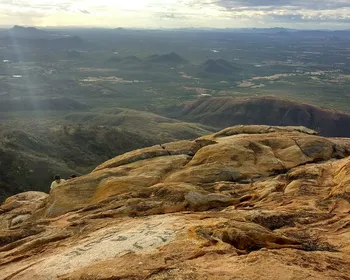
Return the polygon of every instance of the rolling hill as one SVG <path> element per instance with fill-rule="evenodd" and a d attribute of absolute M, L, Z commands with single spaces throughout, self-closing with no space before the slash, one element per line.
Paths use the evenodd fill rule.
<path fill-rule="evenodd" d="M 148 63 L 164 64 L 171 65 L 177 65 L 186 64 L 189 62 L 176 53 L 172 52 L 172 53 L 160 55 L 154 55 L 147 58 L 146 61 Z"/>
<path fill-rule="evenodd" d="M 224 75 L 228 75 L 240 72 L 243 70 L 241 68 L 223 59 L 219 59 L 215 60 L 214 59 L 210 59 L 206 61 L 199 67 L 199 72 L 202 74 L 211 74 Z"/>
<path fill-rule="evenodd" d="M 117 56 L 113 56 L 106 60 L 105 65 L 109 67 L 113 66 L 114 67 L 122 67 L 127 69 L 128 68 L 139 68 L 143 66 L 143 60 L 136 56 L 129 56 L 123 57 Z"/>
<path fill-rule="evenodd" d="M 77 110 L 88 109 L 89 107 L 85 104 L 70 98 L 56 98 L 28 97 L 21 97 L 23 98 L 7 99 L 1 100 L 0 107 L 0 112 L 5 112 L 28 111 L 34 111 L 51 110 L 55 111 L 68 110 Z"/>
<path fill-rule="evenodd" d="M 241 124 L 251 124 L 274 125 L 286 126 L 290 125 L 305 126 L 318 131 L 323 135 L 334 137 L 350 137 L 350 115 L 333 110 L 323 109 L 319 107 L 297 102 L 270 97 L 256 98 L 233 98 L 229 97 L 213 98 L 207 98 L 200 98 L 181 107 L 176 109 L 168 115 L 171 117 L 182 119 L 186 121 L 196 122 L 220 128 Z"/>
<path fill-rule="evenodd" d="M 204 126 L 177 121 L 149 113 L 123 109 L 115 109 L 99 112 L 78 112 L 65 115 L 61 120 L 53 121 L 42 120 L 38 123 L 34 120 L 10 120 L 0 126 L 0 202 L 7 196 L 23 191 L 32 190 L 47 191 L 53 176 L 58 173 L 65 177 L 73 173 L 82 174 L 88 172 L 96 165 L 114 156 L 131 150 L 175 140 L 186 139 L 191 139 L 207 133 L 209 128 Z"/>

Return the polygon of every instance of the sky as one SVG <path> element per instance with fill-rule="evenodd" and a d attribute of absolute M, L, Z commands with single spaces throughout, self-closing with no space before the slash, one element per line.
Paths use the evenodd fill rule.
<path fill-rule="evenodd" d="M 281 27 L 303 29 L 350 29 L 350 0 L 223 0 L 0 0 L 0 26 L 20 25 L 29 26 L 73 26 L 100 27 L 161 28 L 206 27 L 219 28 Z"/>

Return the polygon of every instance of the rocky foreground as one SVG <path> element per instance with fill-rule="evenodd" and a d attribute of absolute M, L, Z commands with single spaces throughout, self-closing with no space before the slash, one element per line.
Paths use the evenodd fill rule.
<path fill-rule="evenodd" d="M 183 141 L 150 147 L 119 156 L 97 167 L 91 174 L 78 178 L 55 190 L 49 195 L 37 192 L 23 193 L 7 199 L 0 209 L 0 279 L 12 280 L 27 279 L 211 279 L 249 280 L 270 279 L 350 279 L 350 139 L 322 138 L 312 131 L 301 127 L 238 126 L 192 141 Z"/>

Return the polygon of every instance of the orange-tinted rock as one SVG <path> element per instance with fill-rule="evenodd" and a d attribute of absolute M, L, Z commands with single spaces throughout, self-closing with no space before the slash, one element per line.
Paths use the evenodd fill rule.
<path fill-rule="evenodd" d="M 169 143 L 132 152 L 117 157 L 99 166 L 92 173 L 68 182 L 52 191 L 49 196 L 41 193 L 25 193 L 8 199 L 0 208 L 0 279 L 22 280 L 67 279 L 233 279 L 318 279 L 322 280 L 347 279 L 350 268 L 350 143 L 348 139 L 329 139 L 318 136 L 313 131 L 300 127 L 237 126 L 196 140 Z"/>
<path fill-rule="evenodd" d="M 24 192 L 26 193 L 21 193 L 14 196 L 8 198 L 0 207 L 0 213 L 2 212 L 0 220 L 0 228 L 4 229 L 15 226 L 18 226 L 23 223 L 39 208 L 44 206 L 48 197 L 47 193 L 37 192 Z"/>

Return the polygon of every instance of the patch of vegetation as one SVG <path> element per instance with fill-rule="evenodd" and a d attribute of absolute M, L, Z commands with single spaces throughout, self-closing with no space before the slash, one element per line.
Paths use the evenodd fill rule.
<path fill-rule="evenodd" d="M 8 120 L 8 125 L 1 127 L 0 154 L 0 201 L 4 200 L 7 196 L 20 192 L 32 190 L 48 191 L 53 177 L 58 173 L 65 178 L 74 173 L 78 175 L 88 173 L 99 164 L 120 154 L 136 149 L 182 139 L 193 139 L 211 132 L 212 128 L 178 121 L 159 116 L 151 113 L 120 109 L 114 109 L 101 112 L 83 112 L 69 113 L 60 120 L 50 120 L 44 121 L 40 118 L 32 120 Z M 41 121 L 40 126 L 34 125 L 37 121 Z M 22 127 L 21 130 L 12 127 Z"/>

